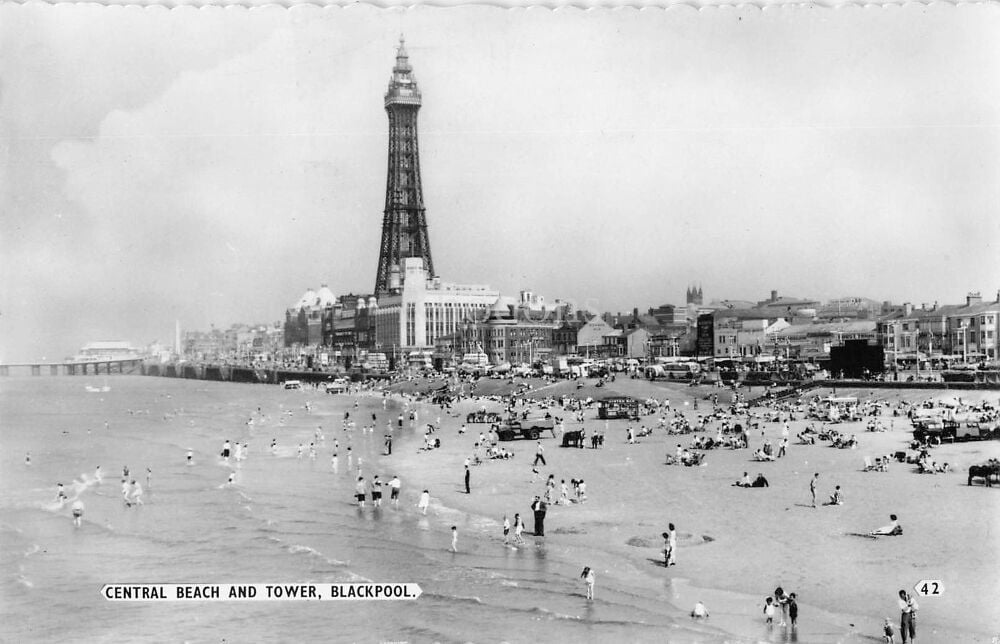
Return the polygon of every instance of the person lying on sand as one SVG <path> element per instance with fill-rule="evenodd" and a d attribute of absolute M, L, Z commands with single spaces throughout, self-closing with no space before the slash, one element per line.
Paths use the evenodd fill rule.
<path fill-rule="evenodd" d="M 877 529 L 870 532 L 871 535 L 898 536 L 902 535 L 902 529 L 898 522 L 896 514 L 890 514 L 890 523 Z"/>

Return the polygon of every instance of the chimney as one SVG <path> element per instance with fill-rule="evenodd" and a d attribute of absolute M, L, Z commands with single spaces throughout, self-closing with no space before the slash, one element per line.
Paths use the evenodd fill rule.
<path fill-rule="evenodd" d="M 913 311 L 913 307 L 912 303 L 906 302 L 903 305 L 903 311 L 905 316 L 907 316 L 911 315 Z"/>
<path fill-rule="evenodd" d="M 778 298 L 778 291 L 776 290 L 771 290 L 771 295 L 770 299 L 772 302 L 777 300 Z"/>
<path fill-rule="evenodd" d="M 1000 289 L 998 289 L 996 298 L 995 302 L 1000 303 Z"/>
<path fill-rule="evenodd" d="M 966 300 L 967 300 L 966 306 L 971 306 L 975 304 L 982 304 L 982 297 L 980 292 L 971 292 L 967 294 Z"/>

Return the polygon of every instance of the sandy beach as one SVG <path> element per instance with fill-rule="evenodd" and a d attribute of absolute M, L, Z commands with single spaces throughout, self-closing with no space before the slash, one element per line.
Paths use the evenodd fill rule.
<path fill-rule="evenodd" d="M 792 421 L 789 454 L 772 463 L 749 460 L 761 437 L 752 433 L 750 450 L 710 449 L 701 468 L 665 464 L 666 454 L 704 434 L 668 435 L 662 428 L 628 445 L 625 421 L 610 421 L 602 449 L 563 448 L 547 433 L 542 439 L 546 462 L 533 482 L 534 440 L 501 443 L 516 455 L 470 467 L 471 494 L 465 494 L 463 464 L 486 425 L 468 424 L 465 435 L 458 432 L 469 410 L 502 408 L 498 400 L 467 398 L 448 413 L 403 395 L 442 386 L 441 380 L 394 383 L 389 390 L 339 394 L 180 379 L 119 377 L 104 395 L 85 392 L 89 380 L 5 380 L 0 406 L 4 412 L 2 522 L 0 605 L 5 640 L 63 641 L 66 627 L 88 641 L 326 640 L 328 617 L 344 641 L 481 642 L 806 642 L 818 644 L 879 641 L 884 617 L 898 623 L 897 592 L 928 578 L 944 583 L 942 596 L 920 598 L 918 642 L 990 642 L 999 623 L 993 596 L 1000 583 L 997 541 L 999 487 L 966 486 L 967 465 L 1000 455 L 1000 441 L 947 444 L 931 449 L 934 460 L 952 464 L 951 474 L 917 474 L 913 465 L 893 463 L 886 473 L 861 471 L 865 458 L 907 449 L 910 423 L 896 417 L 893 431 L 869 433 L 861 426 L 837 425 L 861 442 L 855 450 L 794 443 L 805 421 Z M 378 582 L 418 582 L 425 593 L 415 602 L 318 606 L 274 603 L 111 604 L 100 597 L 101 584 L 115 582 Z M 481 380 L 476 392 L 493 397 L 530 384 L 526 397 L 539 401 L 551 394 L 654 396 L 693 417 L 712 408 L 704 396 L 717 391 L 621 378 L 605 387 L 561 382 Z M 548 507 L 544 537 L 534 537 L 530 504 L 549 476 L 587 482 L 587 501 Z M 365 478 L 401 476 L 401 503 L 358 509 L 352 497 L 360 457 Z M 68 509 L 52 502 L 55 482 L 88 478 L 101 463 L 107 483 L 87 487 L 85 525 L 74 529 Z M 798 629 L 764 625 L 762 602 L 778 586 L 798 595 Z M 116 471 L 126 463 L 137 473 L 153 468 L 144 506 L 132 509 L 122 505 Z M 503 545 L 502 520 L 516 513 L 525 518 L 525 545 L 515 548 Z M 811 508 L 808 482 L 819 471 L 819 501 L 842 485 L 844 505 Z M 224 440 L 248 441 L 249 460 L 226 464 L 217 454 Z M 954 396 L 953 391 L 874 391 L 889 402 Z M 664 568 L 661 536 L 670 522 L 677 526 L 677 565 Z M 886 524 L 890 512 L 898 515 L 905 534 L 876 540 L 855 536 Z M 441 417 L 440 449 L 420 452 L 422 426 Z M 748 489 L 731 486 L 744 472 L 765 474 L 771 487 Z M 580 573 L 586 565 L 596 571 L 595 601 L 587 601 Z M 706 603 L 711 618 L 696 623 L 687 616 L 697 600 Z M 604 427 L 593 408 L 583 410 L 587 432 Z M 313 460 L 308 447 L 320 425 L 326 436 Z M 383 436 L 391 420 L 394 452 L 382 456 Z M 424 488 L 432 495 L 426 517 L 415 507 Z M 571 431 L 579 426 L 570 413 L 551 407 Z M 765 437 L 776 441 L 782 425 L 764 422 Z M 458 527 L 458 553 L 449 552 L 452 525 Z M 867 398 L 872 392 L 838 389 L 837 394 Z M 348 432 L 341 425 L 346 411 L 358 425 Z M 657 425 L 655 416 L 644 416 L 634 427 Z M 997 392 L 961 396 L 996 401 Z M 339 470 L 330 462 L 339 441 Z M 361 432 L 376 414 L 375 432 Z M 722 406 L 731 394 L 718 389 Z M 191 448 L 195 465 L 184 463 Z"/>
<path fill-rule="evenodd" d="M 501 412 L 502 404 L 485 398 L 463 400 L 449 415 L 428 404 L 415 403 L 420 426 L 441 417 L 440 450 L 393 453 L 392 461 L 413 496 L 429 488 L 435 506 L 458 509 L 481 518 L 486 535 L 470 535 L 465 541 L 468 548 L 502 548 L 501 519 L 520 511 L 529 532 L 532 528 L 530 501 L 545 491 L 545 478 L 587 480 L 587 502 L 549 506 L 543 539 L 528 535 L 526 549 L 540 546 L 598 572 L 598 585 L 612 581 L 658 598 L 683 617 L 699 599 L 706 603 L 712 615 L 706 625 L 745 641 L 788 641 L 785 629 L 763 626 L 762 601 L 778 586 L 797 594 L 800 611 L 798 641 L 845 641 L 855 635 L 862 640 L 879 637 L 884 616 L 898 624 L 897 592 L 925 579 L 943 580 L 946 590 L 941 596 L 921 598 L 920 641 L 989 641 L 999 626 L 994 594 L 1000 586 L 1000 489 L 965 485 L 968 466 L 1000 455 L 997 441 L 945 444 L 933 449 L 934 460 L 951 464 L 951 473 L 918 474 L 914 465 L 892 462 L 888 472 L 863 472 L 864 460 L 906 449 L 912 433 L 906 417 L 881 416 L 888 432 L 865 432 L 864 422 L 837 424 L 838 431 L 858 436 L 859 447 L 839 450 L 822 441 L 814 445 L 798 445 L 794 436 L 808 425 L 800 413 L 791 424 L 791 442 L 786 456 L 773 462 L 752 462 L 752 451 L 761 444 L 760 431 L 751 434 L 750 450 L 711 449 L 702 467 L 665 465 L 666 454 L 700 434 L 668 435 L 661 429 L 628 445 L 625 420 L 608 421 L 604 448 L 561 448 L 555 438 L 543 436 L 546 463 L 533 483 L 534 441 L 503 443 L 517 454 L 511 461 L 489 460 L 471 468 L 471 494 L 464 494 L 463 463 L 487 425 L 468 424 L 465 435 L 457 433 L 468 412 L 482 407 Z M 728 391 L 621 378 L 602 389 L 533 380 L 530 398 L 563 394 L 603 396 L 615 393 L 669 400 L 673 409 L 682 408 L 690 419 L 712 407 L 704 395 L 718 391 L 721 405 L 729 401 Z M 837 395 L 879 398 L 891 403 L 953 397 L 955 392 L 837 389 Z M 676 566 L 663 567 L 661 534 L 670 522 L 676 524 L 679 552 Z M 818 498 L 821 503 L 840 485 L 846 502 L 839 506 L 811 507 L 809 480 L 820 473 Z M 905 535 L 872 539 L 857 536 L 887 523 L 890 512 L 898 515 Z M 765 474 L 771 487 L 749 489 L 731 486 L 744 472 Z M 505 380 L 481 381 L 476 392 L 488 397 L 514 388 Z M 412 381 L 393 385 L 394 398 L 441 385 Z M 961 392 L 962 400 L 1000 402 L 998 392 Z M 762 422 L 764 436 L 775 443 L 781 438 L 781 423 Z M 594 408 L 584 410 L 586 430 L 605 429 Z M 565 417 L 567 431 L 580 427 L 571 414 L 551 407 L 552 415 Z M 644 416 L 634 427 L 656 425 L 656 416 Z M 828 396 L 831 391 L 813 390 L 807 396 Z"/>

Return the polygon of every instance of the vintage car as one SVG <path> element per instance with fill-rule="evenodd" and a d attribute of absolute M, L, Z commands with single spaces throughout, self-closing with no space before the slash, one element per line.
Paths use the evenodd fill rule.
<path fill-rule="evenodd" d="M 537 419 L 528 419 L 520 421 L 506 421 L 501 424 L 497 433 L 500 441 L 508 441 L 521 438 L 532 440 L 538 439 L 543 431 L 549 431 L 554 437 L 554 419 L 550 418 L 541 418 Z"/>

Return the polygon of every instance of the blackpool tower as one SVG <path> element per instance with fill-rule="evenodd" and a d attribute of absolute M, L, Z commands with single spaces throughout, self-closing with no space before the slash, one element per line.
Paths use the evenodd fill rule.
<path fill-rule="evenodd" d="M 417 128 L 417 116 L 421 103 L 421 97 L 401 36 L 392 75 L 383 102 L 389 121 L 389 142 L 386 192 L 379 260 L 375 288 L 377 296 L 399 287 L 398 278 L 405 257 L 421 257 L 428 276 L 435 276 L 431 254 L 421 185 Z"/>

